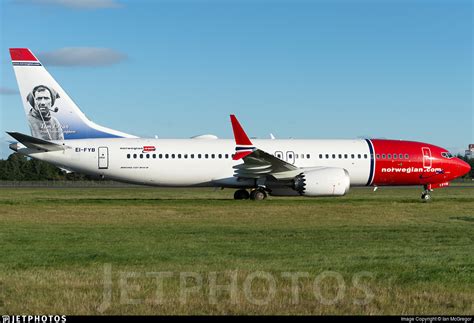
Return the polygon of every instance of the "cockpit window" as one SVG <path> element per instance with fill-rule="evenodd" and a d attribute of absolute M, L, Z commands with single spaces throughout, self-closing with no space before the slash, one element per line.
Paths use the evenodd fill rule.
<path fill-rule="evenodd" d="M 441 153 L 442 157 L 447 158 L 449 159 L 454 158 L 454 154 L 453 156 L 450 152 L 443 152 Z"/>

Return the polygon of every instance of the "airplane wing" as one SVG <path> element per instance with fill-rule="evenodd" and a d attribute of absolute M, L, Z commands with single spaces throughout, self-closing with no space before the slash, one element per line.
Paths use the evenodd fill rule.
<path fill-rule="evenodd" d="M 241 178 L 257 179 L 272 176 L 279 180 L 291 179 L 300 174 L 303 171 L 301 169 L 268 153 L 253 146 L 253 145 L 234 114 L 230 116 L 236 145 L 236 152 L 233 157 L 234 160 L 238 160 L 242 159 L 243 164 L 239 164 L 233 167 L 235 171 L 234 176 Z"/>
<path fill-rule="evenodd" d="M 41 139 L 29 136 L 21 133 L 15 132 L 8 132 L 6 133 L 17 140 L 22 144 L 28 148 L 41 150 L 46 152 L 51 151 L 55 151 L 64 150 L 71 147 L 67 146 L 61 145 Z"/>

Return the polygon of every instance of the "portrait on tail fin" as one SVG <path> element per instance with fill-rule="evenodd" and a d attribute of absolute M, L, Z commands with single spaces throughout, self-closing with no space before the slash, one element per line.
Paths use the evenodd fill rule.
<path fill-rule="evenodd" d="M 55 106 L 56 100 L 60 97 L 55 90 L 45 85 L 39 85 L 34 87 L 28 95 L 26 99 L 31 107 L 27 116 L 32 135 L 34 137 L 35 137 L 47 140 L 64 140 L 64 134 L 60 122 L 51 114 L 52 112 L 56 113 L 59 109 Z"/>

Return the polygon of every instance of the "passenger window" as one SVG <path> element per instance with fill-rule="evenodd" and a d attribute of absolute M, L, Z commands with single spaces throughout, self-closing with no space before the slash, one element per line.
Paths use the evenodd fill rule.
<path fill-rule="evenodd" d="M 198 159 L 201 159 L 201 156 L 203 155 L 199 154 L 198 155 Z"/>
<path fill-rule="evenodd" d="M 177 155 L 179 159 L 181 158 L 181 154 L 179 154 Z"/>
<path fill-rule="evenodd" d="M 134 154 L 133 157 L 134 158 L 136 159 L 137 158 L 137 154 Z"/>
<path fill-rule="evenodd" d="M 188 154 L 184 154 L 184 158 L 187 159 L 188 158 Z"/>
<path fill-rule="evenodd" d="M 207 154 L 205 154 L 205 158 L 208 159 L 209 157 L 209 155 Z"/>
<path fill-rule="evenodd" d="M 379 159 L 380 159 L 380 154 L 376 154 L 376 158 Z"/>
<path fill-rule="evenodd" d="M 163 155 L 161 154 L 158 155 L 160 160 L 161 158 L 162 160 Z"/>
<path fill-rule="evenodd" d="M 355 157 L 355 155 L 353 154 L 351 154 L 351 158 L 354 159 Z"/>
<path fill-rule="evenodd" d="M 407 154 L 405 154 L 405 159 L 409 159 L 409 155 Z"/>
<path fill-rule="evenodd" d="M 288 155 L 289 159 L 292 159 L 294 157 L 292 156 L 294 155 L 290 154 Z"/>
<path fill-rule="evenodd" d="M 388 159 L 391 159 L 392 155 L 391 157 L 391 154 L 389 154 L 387 155 Z"/>
<path fill-rule="evenodd" d="M 222 158 L 222 154 L 219 154 L 218 157 L 220 160 Z"/>
<path fill-rule="evenodd" d="M 322 159 L 323 157 L 323 155 L 321 154 L 319 154 L 319 159 Z"/>
<path fill-rule="evenodd" d="M 358 159 L 361 159 L 361 154 L 358 154 Z"/>
<path fill-rule="evenodd" d="M 192 159 L 194 159 L 194 154 L 191 154 L 190 157 Z"/>
<path fill-rule="evenodd" d="M 384 154 L 382 154 L 382 159 L 386 159 L 386 155 Z"/>
<path fill-rule="evenodd" d="M 154 159 L 156 159 L 156 154 L 153 154 L 152 157 Z"/>
<path fill-rule="evenodd" d="M 397 159 L 397 154 L 393 154 L 393 159 Z"/>
<path fill-rule="evenodd" d="M 364 159 L 367 159 L 367 154 L 364 154 Z"/>
<path fill-rule="evenodd" d="M 329 154 L 327 154 L 325 155 L 326 159 L 329 159 Z"/>
<path fill-rule="evenodd" d="M 168 159 L 169 158 L 169 154 L 165 154 L 165 158 Z"/>
<path fill-rule="evenodd" d="M 403 154 L 399 154 L 399 159 L 403 159 Z"/>
<path fill-rule="evenodd" d="M 130 159 L 130 154 L 127 154 L 127 158 Z"/>
<path fill-rule="evenodd" d="M 229 155 L 227 154 L 225 154 L 225 159 L 228 159 L 229 157 Z"/>
<path fill-rule="evenodd" d="M 139 155 L 140 159 L 143 159 L 143 154 L 141 154 Z"/>
<path fill-rule="evenodd" d="M 307 154 L 306 157 L 308 159 L 310 159 L 310 154 Z"/>
<path fill-rule="evenodd" d="M 332 158 L 335 159 L 336 157 L 336 155 L 334 154 L 332 154 Z"/>
<path fill-rule="evenodd" d="M 174 159 L 175 158 L 175 154 L 171 154 L 171 158 Z"/>
<path fill-rule="evenodd" d="M 146 154 L 146 158 L 149 159 L 150 157 L 150 155 L 148 154 Z"/>
<path fill-rule="evenodd" d="M 348 157 L 348 155 L 346 154 L 344 154 L 344 158 L 347 159 Z"/>
<path fill-rule="evenodd" d="M 215 154 L 211 154 L 211 158 L 214 159 L 215 158 Z"/>

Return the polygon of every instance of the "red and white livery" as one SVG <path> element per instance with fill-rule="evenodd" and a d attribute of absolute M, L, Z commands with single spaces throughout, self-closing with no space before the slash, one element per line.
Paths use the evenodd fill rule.
<path fill-rule="evenodd" d="M 426 143 L 409 141 L 372 139 L 330 140 L 304 140 L 288 139 L 250 140 L 235 116 L 230 116 L 234 140 L 220 139 L 210 135 L 196 137 L 189 139 L 163 139 L 141 138 L 95 124 L 87 118 L 29 50 L 16 48 L 10 51 L 25 111 L 31 130 L 31 136 L 15 132 L 8 133 L 19 142 L 11 144 L 10 148 L 24 155 L 49 162 L 63 169 L 118 181 L 145 185 L 175 187 L 221 187 L 237 189 L 233 198 L 260 200 L 266 198 L 267 194 L 278 196 L 300 195 L 313 197 L 322 196 L 343 196 L 354 186 L 381 186 L 414 185 L 423 186 L 422 200 L 429 200 L 432 189 L 447 186 L 450 181 L 470 171 L 470 165 L 451 155 L 446 149 Z"/>

